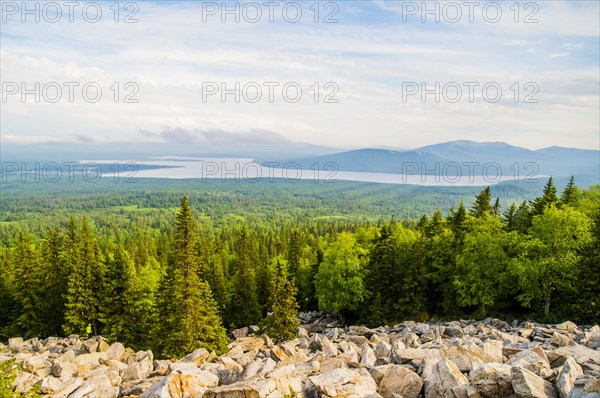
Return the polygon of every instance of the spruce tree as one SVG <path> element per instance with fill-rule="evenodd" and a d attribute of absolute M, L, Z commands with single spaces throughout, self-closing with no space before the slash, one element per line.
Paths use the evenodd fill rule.
<path fill-rule="evenodd" d="M 515 230 L 521 233 L 526 233 L 531 226 L 532 220 L 532 213 L 527 202 L 523 201 L 516 210 L 514 214 L 514 230 Z"/>
<path fill-rule="evenodd" d="M 448 220 L 452 229 L 455 233 L 460 232 L 464 230 L 464 226 L 463 224 L 466 219 L 467 213 L 463 202 L 461 199 L 457 211 L 452 208 L 450 210 L 450 215 L 448 218 Z"/>
<path fill-rule="evenodd" d="M 138 344 L 141 331 L 138 329 L 143 321 L 141 318 L 138 306 L 141 300 L 141 291 L 137 282 L 135 266 L 129 255 L 121 245 L 117 246 L 112 258 L 107 258 L 106 292 L 100 314 L 100 318 L 104 325 L 103 330 L 103 335 L 110 340 L 120 342 L 128 346 Z"/>
<path fill-rule="evenodd" d="M 500 199 L 498 198 L 496 198 L 496 200 L 492 208 L 491 213 L 492 214 L 496 216 L 500 216 L 501 205 L 500 204 Z"/>
<path fill-rule="evenodd" d="M 62 238 L 57 228 L 49 228 L 46 234 L 45 241 L 43 247 L 43 266 L 45 281 L 44 298 L 43 302 L 44 312 L 44 321 L 46 325 L 46 334 L 56 336 L 61 334 L 64 321 L 64 316 L 65 298 L 67 291 L 67 284 L 68 272 L 63 261 L 62 252 Z"/>
<path fill-rule="evenodd" d="M 254 266 L 256 255 L 252 247 L 247 229 L 244 227 L 241 232 L 237 242 L 236 253 L 236 268 L 232 279 L 227 310 L 227 321 L 230 327 L 236 328 L 257 324 L 261 319 L 261 310 L 258 299 Z"/>
<path fill-rule="evenodd" d="M 92 325 L 94 335 L 98 332 L 98 311 L 97 294 L 94 290 L 97 284 L 94 279 L 94 275 L 99 264 L 99 249 L 85 215 L 82 220 L 81 229 L 79 236 L 80 242 L 73 248 L 70 241 L 76 237 L 69 236 L 74 230 L 70 224 L 68 229 L 66 250 L 69 250 L 66 257 L 70 261 L 76 260 L 71 265 L 66 297 L 65 312 L 65 323 L 62 328 L 66 334 L 75 334 L 84 335 L 88 324 Z M 70 251 L 74 250 L 76 254 Z"/>
<path fill-rule="evenodd" d="M 558 203 L 557 190 L 553 182 L 553 178 L 551 176 L 544 187 L 543 195 L 537 198 L 532 201 L 532 216 L 543 214 L 544 210 L 553 205 L 556 206 Z"/>
<path fill-rule="evenodd" d="M 44 330 L 43 316 L 41 309 L 40 293 L 42 281 L 42 276 L 39 271 L 39 261 L 29 239 L 20 231 L 17 238 L 14 259 L 15 279 L 16 289 L 14 294 L 20 310 L 17 320 L 17 325 L 23 336 L 27 338 L 41 336 Z"/>
<path fill-rule="evenodd" d="M 504 212 L 503 217 L 503 222 L 505 227 L 507 231 L 515 231 L 516 229 L 516 219 L 515 215 L 517 211 L 517 207 L 516 207 L 515 203 L 512 203 L 510 207 Z"/>
<path fill-rule="evenodd" d="M 300 235 L 297 230 L 294 230 L 291 235 L 289 240 L 288 247 L 287 259 L 288 263 L 289 274 L 292 279 L 296 277 L 298 270 L 300 266 L 301 246 Z"/>
<path fill-rule="evenodd" d="M 492 198 L 491 194 L 490 187 L 487 187 L 481 191 L 476 197 L 475 203 L 473 205 L 471 211 L 471 215 L 475 217 L 479 218 L 483 217 L 486 213 L 490 213 L 492 211 L 492 207 L 491 202 Z"/>
<path fill-rule="evenodd" d="M 574 176 L 572 176 L 569 181 L 562 193 L 560 199 L 560 205 L 573 205 L 577 202 L 579 195 L 579 188 L 575 184 L 574 180 Z"/>
<path fill-rule="evenodd" d="M 271 338 L 276 341 L 290 340 L 295 338 L 299 324 L 296 320 L 299 308 L 295 298 L 297 290 L 288 278 L 286 270 L 286 266 L 283 259 L 279 258 L 275 260 L 276 262 L 276 275 L 270 298 L 271 308 L 270 314 L 264 319 L 261 326 L 263 331 Z"/>
<path fill-rule="evenodd" d="M 158 344 L 161 350 L 162 355 L 166 357 L 180 357 L 198 348 L 204 348 L 221 352 L 225 351 L 227 343 L 226 333 L 219 316 L 217 304 L 213 298 L 209 285 L 201 279 L 198 273 L 200 268 L 197 246 L 198 235 L 192 211 L 189 205 L 188 198 L 184 195 L 176 220 L 175 235 L 173 245 L 173 257 L 167 266 L 166 274 L 161 284 L 161 290 L 159 300 L 159 318 L 161 322 L 158 335 L 159 339 Z"/>

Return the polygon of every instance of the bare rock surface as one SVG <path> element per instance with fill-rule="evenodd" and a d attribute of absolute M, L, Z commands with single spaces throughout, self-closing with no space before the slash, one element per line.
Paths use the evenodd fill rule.
<path fill-rule="evenodd" d="M 110 343 L 99 337 L 84 340 L 76 336 L 33 339 L 12 338 L 0 345 L 0 363 L 14 358 L 18 371 L 12 387 L 16 393 L 26 393 L 34 388 L 44 396 L 58 398 L 280 398 L 288 397 L 429 398 L 600 398 L 600 330 L 598 326 L 580 327 L 572 322 L 550 325 L 531 323 L 511 324 L 495 319 L 421 323 L 409 321 L 392 326 L 370 328 L 359 325 L 343 327 L 332 314 L 313 312 L 299 315 L 300 326 L 296 340 L 276 343 L 253 326 L 233 331 L 227 353 L 219 355 L 200 348 L 177 360 L 156 359 L 151 351 L 134 352 L 118 342 Z"/>

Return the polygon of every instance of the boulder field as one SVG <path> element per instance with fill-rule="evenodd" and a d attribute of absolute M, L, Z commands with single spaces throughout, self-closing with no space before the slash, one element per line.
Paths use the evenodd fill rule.
<path fill-rule="evenodd" d="M 362 326 L 342 327 L 322 313 L 305 313 L 298 316 L 301 323 L 296 339 L 276 344 L 267 335 L 257 336 L 258 328 L 252 327 L 234 330 L 227 354 L 219 355 L 200 348 L 177 360 L 158 360 L 151 351 L 134 352 L 118 342 L 110 344 L 100 337 L 83 340 L 74 335 L 64 338 L 50 337 L 44 340 L 13 338 L 5 345 L 0 344 L 0 362 L 14 358 L 19 371 L 13 385 L 15 392 L 24 393 L 35 387 L 42 395 L 58 398 L 112 398 L 129 397 L 152 398 L 273 398 L 296 397 L 431 398 L 600 398 L 600 327 L 582 328 L 569 321 L 558 325 L 546 325 L 528 322 L 514 325 L 495 319 L 426 323 L 407 322 L 372 329 Z"/>

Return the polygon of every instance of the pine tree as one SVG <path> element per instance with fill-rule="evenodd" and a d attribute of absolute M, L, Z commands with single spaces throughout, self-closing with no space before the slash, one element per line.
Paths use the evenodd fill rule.
<path fill-rule="evenodd" d="M 64 321 L 64 316 L 65 298 L 67 291 L 67 283 L 68 273 L 63 260 L 62 236 L 57 228 L 49 228 L 46 234 L 43 250 L 43 268 L 45 276 L 43 305 L 44 307 L 44 322 L 46 325 L 46 334 L 56 336 L 61 334 Z"/>
<path fill-rule="evenodd" d="M 227 309 L 227 322 L 232 327 L 242 327 L 257 324 L 261 319 L 261 310 L 258 299 L 254 266 L 256 255 L 252 249 L 248 231 L 244 226 L 237 241 L 236 254 L 237 258 L 235 271 L 232 279 Z"/>
<path fill-rule="evenodd" d="M 218 308 L 208 284 L 200 279 L 198 273 L 200 267 L 197 246 L 198 235 L 192 211 L 189 205 L 188 198 L 184 195 L 176 220 L 173 254 L 173 259 L 168 263 L 166 274 L 161 284 L 161 290 L 159 300 L 159 319 L 161 319 L 158 335 L 160 339 L 158 344 L 164 357 L 179 357 L 201 347 L 219 352 L 223 352 L 226 348 L 227 340 L 226 333 L 218 314 Z"/>
<path fill-rule="evenodd" d="M 299 324 L 296 320 L 299 308 L 295 298 L 297 290 L 288 278 L 285 264 L 283 259 L 279 258 L 275 260 L 277 272 L 270 299 L 271 307 L 271 312 L 262 322 L 262 330 L 275 341 L 292 340 L 296 335 Z"/>
<path fill-rule="evenodd" d="M 572 176 L 569 181 L 562 193 L 560 199 L 560 205 L 573 205 L 577 202 L 579 195 L 579 188 L 575 184 L 574 180 L 574 176 Z"/>
<path fill-rule="evenodd" d="M 475 217 L 479 218 L 483 217 L 486 213 L 492 212 L 492 207 L 491 202 L 492 198 L 491 194 L 490 187 L 487 187 L 481 191 L 476 197 L 475 203 L 473 205 L 471 211 L 471 215 Z"/>
<path fill-rule="evenodd" d="M 39 274 L 39 260 L 31 246 L 30 240 L 20 231 L 17 238 L 17 244 L 14 257 L 15 281 L 16 287 L 15 294 L 15 299 L 21 308 L 17 320 L 17 324 L 23 336 L 28 337 L 34 337 L 41 336 L 44 330 L 43 316 L 41 312 L 41 302 L 39 294 L 41 286 L 41 281 L 42 275 Z"/>
<path fill-rule="evenodd" d="M 553 182 L 553 178 L 550 177 L 545 186 L 543 191 L 543 195 L 535 199 L 532 203 L 532 216 L 541 215 L 545 209 L 553 205 L 556 206 L 558 203 L 557 190 Z"/>

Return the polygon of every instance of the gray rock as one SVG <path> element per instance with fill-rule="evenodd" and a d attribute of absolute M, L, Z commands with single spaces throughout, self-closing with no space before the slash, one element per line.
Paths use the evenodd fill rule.
<path fill-rule="evenodd" d="M 574 386 L 575 381 L 577 377 L 583 374 L 583 370 L 572 357 L 568 357 L 565 361 L 559 372 L 555 382 L 558 391 L 561 398 L 567 398 Z"/>
<path fill-rule="evenodd" d="M 558 398 L 558 394 L 553 385 L 531 371 L 517 367 L 513 367 L 511 370 L 511 382 L 513 389 L 518 396 L 522 398 Z"/>

